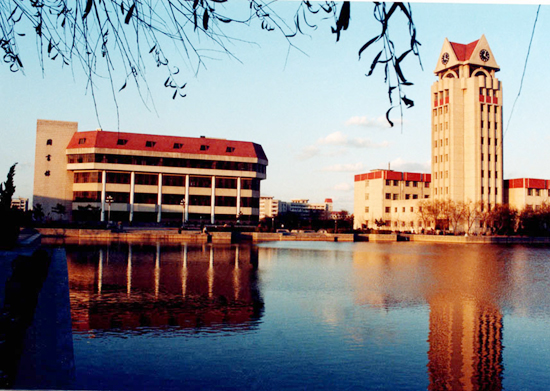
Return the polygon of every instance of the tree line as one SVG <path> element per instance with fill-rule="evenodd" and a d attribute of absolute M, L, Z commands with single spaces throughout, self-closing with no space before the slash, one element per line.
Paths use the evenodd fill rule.
<path fill-rule="evenodd" d="M 419 202 L 417 214 L 424 227 L 433 227 L 437 230 L 459 234 L 470 234 L 477 232 L 489 235 L 511 235 L 544 236 L 550 235 L 550 203 L 543 202 L 539 207 L 526 207 L 520 211 L 507 204 L 495 204 L 491 205 L 482 201 L 474 202 L 470 201 L 434 200 L 423 200 Z"/>

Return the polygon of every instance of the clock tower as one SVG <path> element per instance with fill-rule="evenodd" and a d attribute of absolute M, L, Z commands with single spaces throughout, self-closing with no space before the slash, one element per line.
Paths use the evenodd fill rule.
<path fill-rule="evenodd" d="M 432 198 L 443 200 L 482 202 L 490 207 L 497 203 L 502 203 L 503 187 L 502 106 L 502 83 L 494 76 L 499 69 L 485 37 L 483 35 L 479 40 L 466 44 L 453 43 L 445 39 L 434 74 L 439 78 L 431 87 L 432 101 L 432 157 Z"/>

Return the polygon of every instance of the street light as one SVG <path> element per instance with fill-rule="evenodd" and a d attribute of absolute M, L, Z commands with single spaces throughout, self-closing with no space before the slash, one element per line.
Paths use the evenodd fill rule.
<path fill-rule="evenodd" d="M 185 206 L 186 202 L 184 197 L 180 202 L 180 204 L 182 207 L 182 227 L 184 226 L 185 222 Z"/>
<path fill-rule="evenodd" d="M 105 201 L 108 205 L 108 222 L 110 222 L 110 219 L 111 205 L 114 201 L 113 197 L 109 195 L 110 196 L 107 196 Z"/>
<path fill-rule="evenodd" d="M 237 225 L 240 224 L 240 218 L 241 218 L 243 214 L 244 213 L 240 212 L 236 214 L 236 223 Z"/>

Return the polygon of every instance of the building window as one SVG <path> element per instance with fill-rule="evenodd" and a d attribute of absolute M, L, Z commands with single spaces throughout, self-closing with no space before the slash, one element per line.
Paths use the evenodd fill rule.
<path fill-rule="evenodd" d="M 396 194 L 393 194 L 393 200 L 398 200 L 399 199 L 398 196 L 400 195 Z"/>
<path fill-rule="evenodd" d="M 50 176 L 51 172 L 50 174 L 50 170 L 46 170 L 48 171 L 45 171 L 44 175 L 46 176 Z"/>
<path fill-rule="evenodd" d="M 48 139 L 46 143 L 46 145 L 52 145 L 52 139 Z"/>
<path fill-rule="evenodd" d="M 448 138 L 446 138 L 445 141 L 445 145 L 449 146 L 447 145 L 449 145 L 448 140 Z"/>
<path fill-rule="evenodd" d="M 396 206 L 394 209 L 396 214 L 398 210 Z"/>
<path fill-rule="evenodd" d="M 481 145 L 485 144 L 484 143 L 484 137 L 481 137 Z"/>
<path fill-rule="evenodd" d="M 484 170 L 481 170 L 481 178 L 484 178 Z"/>
<path fill-rule="evenodd" d="M 78 142 L 79 145 L 87 143 L 86 142 L 86 138 L 80 138 Z"/>
<path fill-rule="evenodd" d="M 226 149 L 227 154 L 228 153 L 230 153 L 234 152 L 235 148 L 233 147 L 228 146 Z"/>
<path fill-rule="evenodd" d="M 406 209 L 405 207 L 402 207 L 402 212 L 405 213 Z"/>
<path fill-rule="evenodd" d="M 368 187 L 369 185 L 369 180 L 366 180 L 365 183 L 365 187 Z"/>
<path fill-rule="evenodd" d="M 482 152 L 481 157 L 481 161 L 484 161 L 484 155 Z"/>
<path fill-rule="evenodd" d="M 173 145 L 173 149 L 181 149 L 183 147 L 183 143 L 174 143 Z"/>
<path fill-rule="evenodd" d="M 126 145 L 128 141 L 127 139 L 118 139 L 117 141 L 117 145 Z"/>
<path fill-rule="evenodd" d="M 410 185 L 410 181 L 406 181 L 405 183 L 406 187 L 409 187 Z"/>
<path fill-rule="evenodd" d="M 435 195 L 437 195 L 437 188 L 438 187 L 434 188 Z"/>
<path fill-rule="evenodd" d="M 445 171 L 445 178 L 448 178 L 448 171 Z"/>
<path fill-rule="evenodd" d="M 200 149 L 201 151 L 205 151 L 209 149 L 209 146 L 207 145 L 201 145 Z"/>
<path fill-rule="evenodd" d="M 449 162 L 448 161 L 448 154 L 446 154 L 445 157 L 445 161 Z"/>
<path fill-rule="evenodd" d="M 484 188 L 482 185 L 481 189 L 481 193 L 483 196 L 484 192 Z"/>
<path fill-rule="evenodd" d="M 385 207 L 385 213 L 390 213 L 390 207 Z"/>
<path fill-rule="evenodd" d="M 411 213 L 414 212 L 414 207 L 410 207 L 410 211 Z"/>
<path fill-rule="evenodd" d="M 418 182 L 414 181 L 413 182 L 413 187 L 417 187 L 418 186 Z"/>
<path fill-rule="evenodd" d="M 145 146 L 148 147 L 154 147 L 156 143 L 155 141 L 146 141 L 146 142 Z"/>
<path fill-rule="evenodd" d="M 540 196 L 540 189 L 536 189 L 536 196 Z"/>
<path fill-rule="evenodd" d="M 491 161 L 491 156 L 492 155 L 488 154 L 488 161 Z"/>
<path fill-rule="evenodd" d="M 406 200 L 410 199 L 410 194 L 406 194 L 405 197 Z"/>
<path fill-rule="evenodd" d="M 481 120 L 481 127 L 483 130 L 484 126 L 484 122 L 485 121 Z"/>
<path fill-rule="evenodd" d="M 530 196 L 534 195 L 533 194 L 533 190 L 532 188 L 528 188 L 527 194 Z"/>
<path fill-rule="evenodd" d="M 418 199 L 418 195 L 417 194 L 413 194 L 413 199 Z"/>
<path fill-rule="evenodd" d="M 394 186 L 398 186 L 399 184 L 397 180 L 394 180 L 393 183 Z"/>
<path fill-rule="evenodd" d="M 430 187 L 430 183 L 429 182 L 425 182 L 425 184 L 424 182 L 425 188 L 429 188 Z"/>
<path fill-rule="evenodd" d="M 386 186 L 390 186 L 391 185 L 391 181 L 390 180 L 386 180 L 385 182 Z"/>
<path fill-rule="evenodd" d="M 445 190 L 446 194 L 449 194 L 449 191 L 448 187 L 445 187 Z"/>
<path fill-rule="evenodd" d="M 437 163 L 437 156 L 434 156 L 434 163 Z"/>
<path fill-rule="evenodd" d="M 365 213 L 369 213 L 369 206 L 366 206 L 365 209 Z"/>
<path fill-rule="evenodd" d="M 488 178 L 491 178 L 491 172 L 489 169 L 488 174 Z"/>
<path fill-rule="evenodd" d="M 51 161 L 51 155 L 49 154 L 47 155 L 46 156 L 47 161 Z"/>
<path fill-rule="evenodd" d="M 488 145 L 491 145 L 491 139 L 492 138 L 488 137 Z"/>
<path fill-rule="evenodd" d="M 390 200 L 391 198 L 391 194 L 390 193 L 386 193 L 385 195 L 385 199 Z"/>

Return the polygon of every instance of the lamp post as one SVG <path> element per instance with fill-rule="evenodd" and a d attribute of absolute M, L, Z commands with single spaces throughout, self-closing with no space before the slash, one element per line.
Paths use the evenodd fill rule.
<path fill-rule="evenodd" d="M 109 195 L 109 196 L 106 197 L 105 202 L 107 203 L 108 207 L 108 222 L 110 222 L 110 219 L 111 205 L 114 201 L 113 197 Z"/>
<path fill-rule="evenodd" d="M 182 228 L 185 224 L 185 206 L 186 202 L 184 197 L 180 202 L 180 204 L 182 207 Z"/>

